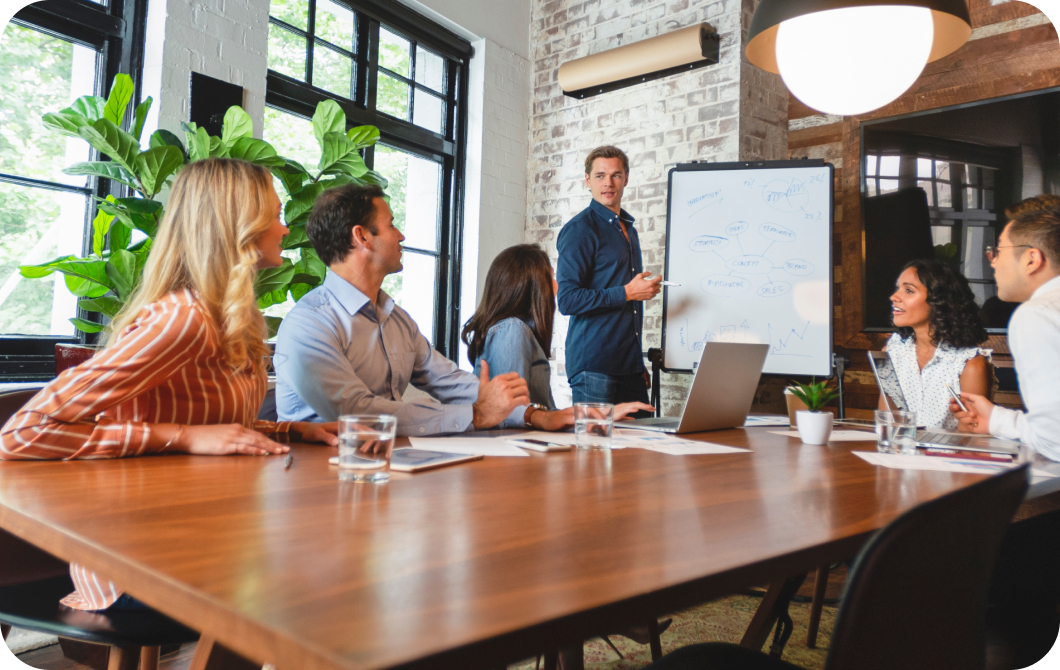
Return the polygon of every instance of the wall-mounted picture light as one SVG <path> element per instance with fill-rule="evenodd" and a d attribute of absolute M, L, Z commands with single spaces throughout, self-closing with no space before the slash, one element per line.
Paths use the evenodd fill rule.
<path fill-rule="evenodd" d="M 565 95 L 581 99 L 692 70 L 719 62 L 719 37 L 710 24 L 703 23 L 669 33 L 605 51 L 564 63 L 559 67 L 558 80 Z"/>
<path fill-rule="evenodd" d="M 838 115 L 864 114 L 889 104 L 912 86 L 928 63 L 939 59 L 959 49 L 972 33 L 966 0 L 761 0 L 752 20 L 745 53 L 748 60 L 762 69 L 779 74 L 793 95 L 809 107 L 821 112 Z"/>

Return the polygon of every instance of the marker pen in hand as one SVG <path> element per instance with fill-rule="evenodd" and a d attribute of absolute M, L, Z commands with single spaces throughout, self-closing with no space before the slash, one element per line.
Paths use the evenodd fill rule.
<path fill-rule="evenodd" d="M 678 287 L 682 286 L 682 284 L 674 282 L 668 281 L 664 281 L 660 282 L 661 287 L 662 286 L 674 287 Z"/>

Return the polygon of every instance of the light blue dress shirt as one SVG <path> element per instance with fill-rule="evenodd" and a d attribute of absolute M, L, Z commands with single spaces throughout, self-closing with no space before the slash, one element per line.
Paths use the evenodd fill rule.
<path fill-rule="evenodd" d="M 322 285 L 306 294 L 284 319 L 279 330 L 274 361 L 277 376 L 276 399 L 280 420 L 313 421 L 335 421 L 342 414 L 389 414 L 397 417 L 397 435 L 416 436 L 467 431 L 472 427 L 472 404 L 477 400 L 479 380 L 433 349 L 409 314 L 380 289 L 378 310 L 362 292 L 329 270 Z M 404 403 L 401 397 L 410 383 L 439 400 L 442 404 L 426 400 Z M 516 408 L 500 427 L 522 427 L 525 407 Z"/>

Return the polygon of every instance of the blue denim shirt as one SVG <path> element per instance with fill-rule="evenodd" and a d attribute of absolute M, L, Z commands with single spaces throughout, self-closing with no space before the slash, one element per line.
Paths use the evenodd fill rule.
<path fill-rule="evenodd" d="M 540 404 L 551 410 L 556 410 L 550 386 L 551 368 L 546 354 L 528 324 L 515 316 L 494 324 L 487 332 L 483 353 L 477 358 L 474 372 L 477 377 L 480 372 L 481 362 L 484 358 L 489 366 L 490 378 L 510 372 L 515 372 L 528 382 L 531 403 Z"/>
<path fill-rule="evenodd" d="M 566 371 L 569 379 L 584 370 L 616 376 L 644 373 L 642 346 L 643 302 L 627 301 L 624 288 L 643 268 L 638 234 L 633 226 L 634 220 L 624 209 L 620 212 L 630 237 L 627 243 L 617 216 L 595 200 L 589 206 L 566 223 L 559 234 L 557 274 L 559 311 L 570 318 L 566 340 Z"/>

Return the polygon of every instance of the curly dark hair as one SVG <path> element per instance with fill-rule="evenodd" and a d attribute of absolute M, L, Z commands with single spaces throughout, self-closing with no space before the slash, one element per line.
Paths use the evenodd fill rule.
<path fill-rule="evenodd" d="M 944 342 L 956 348 L 968 348 L 977 346 L 988 339 L 980 307 L 976 302 L 966 278 L 949 265 L 936 260 L 918 259 L 907 263 L 902 271 L 912 268 L 927 291 L 927 302 L 930 308 L 929 323 L 933 344 L 938 345 Z M 898 333 L 904 339 L 915 336 L 911 327 L 898 327 Z"/>

